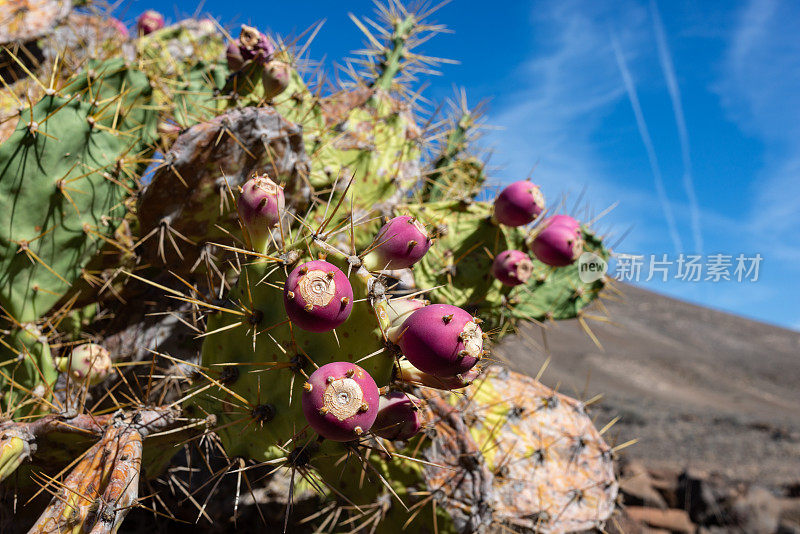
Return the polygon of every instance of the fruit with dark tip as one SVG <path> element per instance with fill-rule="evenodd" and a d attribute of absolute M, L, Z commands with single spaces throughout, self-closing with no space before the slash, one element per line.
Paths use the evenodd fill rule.
<path fill-rule="evenodd" d="M 165 26 L 165 20 L 162 14 L 154 10 L 147 10 L 140 15 L 137 19 L 137 29 L 140 35 L 147 35 L 161 29 Z"/>
<path fill-rule="evenodd" d="M 237 71 L 241 69 L 247 61 L 253 61 L 264 66 L 272 60 L 275 50 L 273 43 L 268 37 L 256 28 L 242 24 L 239 37 L 229 43 L 226 49 L 226 57 L 230 70 Z"/>
<path fill-rule="evenodd" d="M 479 361 L 483 353 L 483 334 L 477 320 L 461 308 L 447 304 L 432 304 L 415 311 L 406 319 L 401 327 L 398 343 L 402 352 L 413 366 L 424 372 L 443 377 L 451 377 L 468 371 Z"/>
<path fill-rule="evenodd" d="M 381 228 L 373 242 L 373 248 L 364 260 L 365 266 L 370 270 L 395 269 L 401 269 L 409 267 L 418 262 L 428 251 L 432 243 L 425 228 L 416 218 L 409 216 L 399 216 L 390 220 Z"/>
<path fill-rule="evenodd" d="M 254 245 L 263 243 L 268 236 L 270 231 L 279 221 L 285 206 L 284 189 L 265 175 L 251 177 L 243 186 L 237 202 L 237 210 L 241 221 L 247 230 Z"/>
<path fill-rule="evenodd" d="M 526 180 L 512 183 L 501 191 L 495 200 L 494 207 L 494 218 L 498 223 L 508 226 L 521 226 L 532 222 L 545 209 L 545 199 L 538 186 Z"/>
<path fill-rule="evenodd" d="M 254 60 L 260 63 L 265 64 L 271 60 L 275 51 L 274 46 L 269 38 L 257 29 L 246 25 L 242 25 L 241 32 L 238 39 L 238 43 L 242 58 L 246 61 Z"/>
<path fill-rule="evenodd" d="M 422 429 L 423 423 L 422 415 L 419 409 L 423 401 L 412 395 L 398 391 L 394 391 L 380 397 L 378 413 L 371 431 L 378 436 L 390 440 L 407 440 L 413 437 Z"/>
<path fill-rule="evenodd" d="M 493 276 L 503 284 L 511 287 L 523 284 L 531 277 L 533 270 L 533 264 L 529 256 L 524 252 L 517 250 L 506 250 L 497 255 L 494 260 L 491 271 Z"/>
<path fill-rule="evenodd" d="M 287 314 L 292 323 L 301 329 L 313 332 L 327 332 L 342 324 L 350 315 L 353 305 L 353 291 L 347 276 L 337 267 L 323 260 L 314 260 L 297 266 L 289 275 L 284 286 L 284 303 Z"/>
<path fill-rule="evenodd" d="M 572 264 L 580 255 L 583 250 L 583 240 L 579 232 L 569 226 L 562 224 L 550 224 L 537 234 L 532 244 L 532 251 L 538 260 L 550 266 L 561 267 Z"/>
<path fill-rule="evenodd" d="M 373 427 L 379 408 L 379 390 L 373 378 L 360 366 L 347 362 L 332 362 L 317 369 L 303 385 L 302 406 L 305 417 L 311 427 L 321 436 L 329 440 L 345 442 L 357 439 Z"/>

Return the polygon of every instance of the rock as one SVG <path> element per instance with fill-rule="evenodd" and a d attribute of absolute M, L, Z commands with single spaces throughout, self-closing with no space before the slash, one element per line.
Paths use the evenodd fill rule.
<path fill-rule="evenodd" d="M 663 509 L 667 508 L 667 504 L 662 496 L 653 486 L 653 481 L 647 469 L 639 462 L 635 460 L 628 460 L 621 466 L 620 489 L 624 496 L 624 504 L 628 505 L 643 506 L 650 506 Z"/>
<path fill-rule="evenodd" d="M 778 530 L 782 509 L 782 502 L 765 488 L 756 485 L 749 487 L 745 494 L 732 501 L 731 514 L 739 527 L 747 534 L 772 534 Z"/>
<path fill-rule="evenodd" d="M 722 497 L 710 484 L 710 475 L 706 472 L 689 468 L 678 476 L 678 486 L 676 494 L 678 506 L 687 511 L 692 521 L 699 524 L 710 525 L 721 524 L 722 520 L 718 504 Z"/>
<path fill-rule="evenodd" d="M 695 532 L 695 526 L 690 519 L 688 514 L 685 510 L 670 509 L 664 510 L 655 508 L 634 506 L 630 506 L 625 508 L 627 515 L 635 521 L 638 521 L 651 528 L 660 529 L 664 529 L 671 532 L 691 534 Z"/>
<path fill-rule="evenodd" d="M 639 522 L 631 518 L 622 508 L 618 508 L 610 520 L 606 523 L 605 528 L 606 534 L 643 534 L 644 526 Z"/>
<path fill-rule="evenodd" d="M 785 498 L 780 500 L 781 510 L 781 517 L 782 521 L 800 526 L 800 498 L 795 497 L 791 498 Z"/>
<path fill-rule="evenodd" d="M 652 487 L 662 496 L 668 508 L 683 508 L 682 504 L 678 499 L 678 481 L 681 471 L 669 469 L 654 469 L 650 468 L 649 472 Z"/>

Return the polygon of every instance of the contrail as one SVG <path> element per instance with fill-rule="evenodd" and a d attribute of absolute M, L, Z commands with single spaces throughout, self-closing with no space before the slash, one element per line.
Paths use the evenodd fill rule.
<path fill-rule="evenodd" d="M 703 244 L 700 223 L 700 212 L 693 182 L 692 169 L 688 131 L 686 125 L 681 100 L 681 96 L 670 51 L 668 45 L 664 29 L 657 6 L 656 0 L 651 0 L 650 5 L 654 26 L 659 57 L 662 70 L 667 83 L 678 131 L 684 168 L 683 183 L 690 204 L 691 224 L 696 252 L 702 254 Z"/>
<path fill-rule="evenodd" d="M 674 217 L 664 186 L 659 164 L 649 131 L 646 124 L 633 81 L 618 43 L 612 35 L 611 40 L 618 66 L 620 70 L 629 100 L 633 109 L 640 135 L 646 150 L 654 179 L 657 195 L 666 219 L 670 235 L 677 253 L 683 253 L 683 248 Z"/>

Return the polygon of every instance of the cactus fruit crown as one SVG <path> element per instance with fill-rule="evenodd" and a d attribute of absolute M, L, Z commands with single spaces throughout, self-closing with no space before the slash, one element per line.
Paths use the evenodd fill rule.
<path fill-rule="evenodd" d="M 444 27 L 392 0 L 378 7 L 380 22 L 356 20 L 370 47 L 361 63 L 347 63 L 352 80 L 329 92 L 305 73 L 305 47 L 247 25 L 227 43 L 213 21 L 188 19 L 164 28 L 164 17 L 150 10 L 138 17 L 136 36 L 107 14 L 25 6 L 22 19 L 48 21 L 42 35 L 25 25 L 11 25 L 8 41 L 19 47 L 37 46 L 51 62 L 32 63 L 9 48 L 16 78 L 4 81 L 14 101 L 12 111 L 0 100 L 0 126 L 17 117 L 15 130 L 0 129 L 0 211 L 12 214 L 9 224 L 0 225 L 0 409 L 0 478 L 25 493 L 40 482 L 36 474 L 64 471 L 54 495 L 32 530 L 117 531 L 129 510 L 140 502 L 140 478 L 164 476 L 191 495 L 205 490 L 207 503 L 225 477 L 237 477 L 237 491 L 257 483 L 254 470 L 268 466 L 272 478 L 289 472 L 291 493 L 311 490 L 332 504 L 306 519 L 320 529 L 462 532 L 519 525 L 553 532 L 600 526 L 613 508 L 615 490 L 610 452 L 580 403 L 490 364 L 491 345 L 525 321 L 576 318 L 588 329 L 583 312 L 608 282 L 582 283 L 574 261 L 584 249 L 608 258 L 602 239 L 567 215 L 545 217 L 544 193 L 529 180 L 514 182 L 486 202 L 486 164 L 472 152 L 483 119 L 462 95 L 449 118 L 423 128 L 410 84 L 439 62 L 415 48 Z M 182 446 L 215 451 L 204 460 L 213 471 L 221 451 L 231 461 L 205 482 L 187 478 L 189 455 L 174 457 Z M 588 499 L 571 503 L 566 496 L 580 489 Z M 151 177 L 144 176 L 155 157 L 162 158 Z M 510 440 L 517 427 L 528 432 Z"/>

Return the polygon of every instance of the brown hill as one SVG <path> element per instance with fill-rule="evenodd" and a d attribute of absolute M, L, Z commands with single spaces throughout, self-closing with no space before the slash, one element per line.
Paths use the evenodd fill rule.
<path fill-rule="evenodd" d="M 640 442 L 624 450 L 627 456 L 641 459 L 650 466 L 675 468 L 692 467 L 716 471 L 736 479 L 758 480 L 763 484 L 778 485 L 800 481 L 800 333 L 694 305 L 623 284 L 623 298 L 605 302 L 614 324 L 592 322 L 592 329 L 604 347 L 597 348 L 575 320 L 548 325 L 544 335 L 537 326 L 526 326 L 519 335 L 503 344 L 499 351 L 517 370 L 535 375 L 548 357 L 542 346 L 543 336 L 552 359 L 541 381 L 585 400 L 602 393 L 602 399 L 593 406 L 600 427 L 616 415 L 622 418 L 607 434 L 609 441 L 620 443 L 637 437 Z"/>

